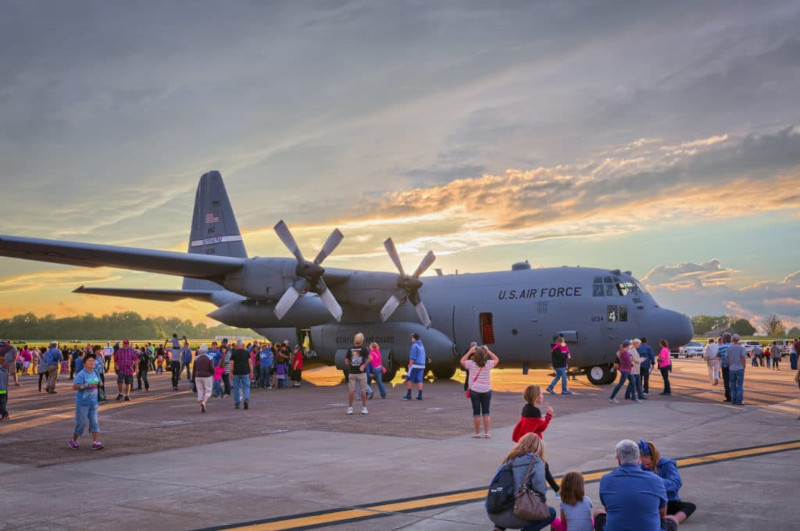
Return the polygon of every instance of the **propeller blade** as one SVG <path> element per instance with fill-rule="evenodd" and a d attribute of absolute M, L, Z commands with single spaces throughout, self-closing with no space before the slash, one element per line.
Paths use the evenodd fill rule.
<path fill-rule="evenodd" d="M 321 278 L 319 282 L 320 282 L 322 289 L 319 293 L 320 298 L 328 310 L 337 322 L 341 320 L 342 314 L 342 309 L 329 289 L 328 290 Z"/>
<path fill-rule="evenodd" d="M 405 273 L 403 268 L 397 251 L 392 239 L 388 238 L 384 243 L 384 246 L 391 259 L 401 274 L 405 276 Z"/>
<path fill-rule="evenodd" d="M 414 305 L 416 312 L 419 317 L 421 322 L 426 328 L 430 328 L 431 321 L 425 306 L 420 300 L 418 303 Z"/>
<path fill-rule="evenodd" d="M 300 294 L 293 284 L 285 292 L 275 306 L 275 314 L 280 321 L 292 307 L 300 296 Z"/>
<path fill-rule="evenodd" d="M 401 305 L 401 300 L 394 293 L 387 301 L 383 307 L 380 312 L 382 322 L 386 322 Z"/>
<path fill-rule="evenodd" d="M 343 239 L 343 235 L 337 227 L 330 235 L 314 260 L 314 263 L 319 264 L 329 256 L 341 242 Z"/>
<path fill-rule="evenodd" d="M 296 258 L 298 262 L 303 263 L 305 260 L 293 236 L 288 227 L 282 219 L 273 227 L 276 233 L 284 244 Z"/>
<path fill-rule="evenodd" d="M 412 276 L 417 278 L 429 268 L 435 260 L 436 258 L 433 251 L 429 251 L 425 256 Z"/>

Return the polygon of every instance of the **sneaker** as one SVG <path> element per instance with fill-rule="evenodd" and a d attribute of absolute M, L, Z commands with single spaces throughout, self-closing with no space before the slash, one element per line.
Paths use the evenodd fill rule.
<path fill-rule="evenodd" d="M 10 421 L 10 417 L 9 414 L 6 414 L 1 417 L 0 416 L 0 421 Z"/>
<path fill-rule="evenodd" d="M 234 405 L 236 407 L 234 408 L 238 410 L 240 407 L 238 403 L 237 403 Z"/>
<path fill-rule="evenodd" d="M 643 392 L 643 396 L 646 396 L 644 397 L 648 396 L 648 393 L 647 392 Z"/>
<path fill-rule="evenodd" d="M 346 411 L 347 416 L 348 415 L 352 415 L 353 413 L 353 407 L 348 407 Z"/>
<path fill-rule="evenodd" d="M 419 396 L 415 397 L 415 400 L 421 400 L 419 401 L 423 400 L 423 397 L 422 396 Z"/>
<path fill-rule="evenodd" d="M 556 394 L 554 390 L 553 389 L 548 387 L 546 390 L 549 394 Z"/>
<path fill-rule="evenodd" d="M 367 407 L 362 407 L 361 414 L 368 414 L 368 410 Z"/>
<path fill-rule="evenodd" d="M 201 413 L 205 413 L 206 411 L 205 405 L 201 403 L 201 405 L 200 403 Z"/>
<path fill-rule="evenodd" d="M 244 401 L 244 409 L 247 410 L 249 409 L 249 405 L 248 401 Z"/>
<path fill-rule="evenodd" d="M 130 396 L 125 395 L 127 396 L 124 397 L 124 401 L 130 401 Z"/>
<path fill-rule="evenodd" d="M 641 404 L 642 402 L 643 401 L 639 399 L 635 399 L 635 402 Z"/>
<path fill-rule="evenodd" d="M 566 391 L 562 391 L 561 394 L 564 395 L 570 395 L 574 394 L 570 391 L 568 390 Z"/>
<path fill-rule="evenodd" d="M 93 442 L 92 447 L 93 450 L 99 450 L 104 448 L 104 447 L 103 443 L 98 440 L 98 441 Z"/>
<path fill-rule="evenodd" d="M 116 398 L 117 401 L 122 400 L 123 396 L 122 394 L 118 394 Z"/>
<path fill-rule="evenodd" d="M 409 395 L 405 395 L 400 399 L 406 401 L 411 400 L 411 396 Z"/>
<path fill-rule="evenodd" d="M 615 398 L 609 398 L 609 401 L 613 403 L 619 403 L 619 401 Z"/>
<path fill-rule="evenodd" d="M 69 444 L 68 442 L 70 448 L 75 450 L 79 449 L 79 444 L 77 440 L 69 440 Z"/>

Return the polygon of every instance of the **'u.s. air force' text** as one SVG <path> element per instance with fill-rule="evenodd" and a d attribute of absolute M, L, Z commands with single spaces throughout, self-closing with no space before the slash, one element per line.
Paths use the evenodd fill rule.
<path fill-rule="evenodd" d="M 528 288 L 517 290 L 500 290 L 498 294 L 498 300 L 504 300 L 531 299 L 559 298 L 560 297 L 580 297 L 582 288 L 577 286 L 570 287 L 557 287 L 535 288 Z"/>

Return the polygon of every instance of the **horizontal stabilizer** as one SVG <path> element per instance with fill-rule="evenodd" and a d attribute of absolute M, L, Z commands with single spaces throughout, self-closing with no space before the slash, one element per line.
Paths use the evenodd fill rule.
<path fill-rule="evenodd" d="M 81 293 L 93 295 L 99 295 L 161 301 L 177 301 L 186 299 L 190 299 L 211 302 L 216 291 L 198 290 L 136 289 L 114 288 L 89 288 L 82 286 L 72 291 L 75 293 Z"/>

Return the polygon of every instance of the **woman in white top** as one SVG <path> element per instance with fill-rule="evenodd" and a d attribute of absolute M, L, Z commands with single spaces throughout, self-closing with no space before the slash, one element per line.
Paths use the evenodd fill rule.
<path fill-rule="evenodd" d="M 461 365 L 469 371 L 468 393 L 472 403 L 475 433 L 472 438 L 481 438 L 480 427 L 481 418 L 483 418 L 484 430 L 483 438 L 491 438 L 490 429 L 491 374 L 491 370 L 496 367 L 499 361 L 498 357 L 485 346 L 473 346 L 460 360 Z"/>

